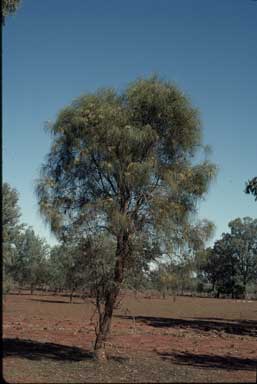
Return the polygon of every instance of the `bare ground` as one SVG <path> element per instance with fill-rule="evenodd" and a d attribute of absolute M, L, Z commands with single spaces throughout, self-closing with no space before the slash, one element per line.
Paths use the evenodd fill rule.
<path fill-rule="evenodd" d="M 3 364 L 5 381 L 12 383 L 52 383 L 119 382 L 154 382 L 256 382 L 257 352 L 257 301 L 252 301 L 178 297 L 174 303 L 173 298 L 161 299 L 149 299 L 142 296 L 126 295 L 123 299 L 120 308 L 115 311 L 111 335 L 106 347 L 110 359 L 107 364 L 101 365 L 94 360 L 92 353 L 95 335 L 94 328 L 96 318 L 92 318 L 95 309 L 88 299 L 85 303 L 77 297 L 71 305 L 68 298 L 63 296 L 29 295 L 8 295 L 4 306 L 3 317 L 4 355 Z"/>

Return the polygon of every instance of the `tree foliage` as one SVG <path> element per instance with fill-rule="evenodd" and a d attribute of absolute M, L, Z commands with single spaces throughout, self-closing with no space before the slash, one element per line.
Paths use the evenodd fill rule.
<path fill-rule="evenodd" d="M 245 294 L 247 285 L 252 282 L 257 283 L 257 219 L 253 219 L 246 217 L 242 219 L 238 218 L 229 223 L 230 233 L 224 233 L 221 239 L 216 241 L 213 248 L 209 248 L 201 254 L 202 257 L 200 265 L 200 269 L 206 274 L 207 278 L 212 285 L 212 290 L 216 290 L 217 294 L 231 294 L 233 298 L 241 294 Z"/>
<path fill-rule="evenodd" d="M 31 293 L 33 293 L 33 288 L 45 282 L 47 273 L 47 259 L 49 252 L 49 247 L 45 241 L 45 240 L 36 235 L 33 229 L 29 227 L 24 232 L 19 234 L 16 243 L 16 253 L 15 260 L 10 270 L 12 276 L 15 282 L 19 283 L 20 287 L 27 285 L 31 287 Z"/>
<path fill-rule="evenodd" d="M 5 24 L 5 17 L 16 12 L 17 9 L 20 5 L 20 0 L 2 0 L 2 25 Z"/>
<path fill-rule="evenodd" d="M 53 140 L 51 150 L 42 168 L 40 178 L 37 185 L 37 193 L 41 212 L 58 238 L 63 239 L 71 232 L 82 237 L 94 236 L 101 231 L 115 242 L 115 260 L 110 279 L 115 282 L 105 295 L 105 307 L 96 348 L 100 348 L 109 331 L 113 308 L 126 270 L 136 265 L 138 258 L 142 259 L 147 255 L 133 251 L 136 243 L 142 239 L 149 244 L 146 248 L 151 250 L 158 244 L 163 248 L 187 241 L 187 226 L 196 208 L 197 201 L 204 196 L 215 173 L 215 166 L 206 159 L 196 162 L 196 156 L 201 148 L 201 129 L 198 112 L 191 105 L 188 99 L 177 87 L 156 77 L 140 79 L 130 85 L 120 95 L 112 89 L 106 89 L 80 97 L 60 112 L 54 124 L 49 127 Z"/>
<path fill-rule="evenodd" d="M 4 282 L 6 286 L 11 284 L 11 277 L 9 271 L 12 265 L 15 261 L 15 257 L 17 252 L 17 240 L 24 225 L 20 223 L 20 218 L 21 214 L 19 205 L 18 204 L 18 194 L 15 188 L 13 188 L 7 183 L 3 183 L 2 190 L 2 219 L 3 259 L 3 274 Z"/>
<path fill-rule="evenodd" d="M 13 188 L 7 183 L 3 183 L 2 190 L 2 214 L 3 236 L 3 240 L 4 244 L 9 245 L 14 244 L 16 238 L 19 231 L 22 227 L 19 223 L 20 218 L 21 214 L 20 212 L 20 208 L 18 204 L 18 194 L 15 188 Z"/>
<path fill-rule="evenodd" d="M 255 198 L 256 201 L 257 199 L 257 177 L 254 177 L 252 180 L 248 181 L 247 185 L 246 186 L 245 192 L 249 194 L 250 192 Z"/>

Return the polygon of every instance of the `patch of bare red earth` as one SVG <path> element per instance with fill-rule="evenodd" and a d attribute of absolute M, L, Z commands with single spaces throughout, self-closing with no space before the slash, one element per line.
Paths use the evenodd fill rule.
<path fill-rule="evenodd" d="M 146 299 L 142 297 L 136 299 L 132 296 L 128 296 L 123 299 L 122 307 L 115 312 L 112 328 L 112 333 L 106 346 L 107 351 L 112 355 L 139 360 L 148 359 L 151 365 L 160 365 L 159 369 L 166 369 L 167 363 L 181 368 L 181 372 L 185 367 L 192 369 L 192 375 L 184 380 L 200 382 L 197 372 L 201 373 L 202 381 L 219 382 L 255 382 L 257 361 L 257 302 L 192 298 L 178 297 L 175 303 L 171 299 Z M 61 345 L 80 348 L 87 351 L 92 351 L 95 337 L 94 324 L 95 319 L 91 320 L 94 308 L 89 301 L 85 303 L 76 298 L 74 304 L 69 304 L 67 298 L 56 296 L 9 295 L 4 306 L 4 315 L 3 336 L 7 339 L 31 340 L 43 343 L 53 343 Z M 9 356 L 4 359 L 4 370 L 7 380 L 9 371 L 17 370 L 19 364 L 16 356 Z M 16 376 L 16 382 L 26 382 L 26 373 L 20 372 Z"/>

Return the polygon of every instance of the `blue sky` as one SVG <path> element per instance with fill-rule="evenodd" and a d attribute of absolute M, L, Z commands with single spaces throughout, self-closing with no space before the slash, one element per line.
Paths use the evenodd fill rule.
<path fill-rule="evenodd" d="M 20 8 L 15 15 L 7 18 L 3 33 L 3 178 L 19 191 L 23 221 L 34 227 L 35 231 L 54 244 L 54 239 L 40 217 L 34 192 L 34 182 L 38 175 L 38 171 L 49 149 L 50 139 L 44 131 L 44 122 L 54 120 L 59 110 L 83 93 L 105 86 L 111 86 L 121 90 L 133 79 L 155 73 L 166 79 L 173 81 L 189 95 L 194 106 L 198 107 L 201 113 L 205 143 L 211 145 L 213 152 L 210 158 L 219 166 L 219 173 L 205 200 L 199 204 L 199 216 L 213 221 L 217 227 L 214 239 L 220 238 L 221 233 L 228 230 L 227 223 L 234 218 L 247 216 L 256 217 L 257 205 L 252 196 L 243 193 L 245 182 L 257 174 L 257 2 L 250 0 L 138 0 L 123 1 L 117 0 L 23 0 Z"/>

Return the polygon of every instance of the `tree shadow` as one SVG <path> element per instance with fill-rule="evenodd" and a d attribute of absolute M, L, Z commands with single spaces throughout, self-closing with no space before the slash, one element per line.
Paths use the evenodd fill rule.
<path fill-rule="evenodd" d="M 161 359 L 167 360 L 180 365 L 189 365 L 200 368 L 198 367 L 209 369 L 217 369 L 236 370 L 240 370 L 255 371 L 257 368 L 257 359 L 239 358 L 240 357 L 230 356 L 209 355 L 203 354 L 196 354 L 185 352 L 179 353 L 159 353 L 157 354 L 163 358 Z"/>
<path fill-rule="evenodd" d="M 45 303 L 50 303 L 57 304 L 55 303 L 67 304 L 84 304 L 84 302 L 76 302 L 72 301 L 71 303 L 69 301 L 61 300 L 56 300 L 40 299 L 34 299 L 32 298 L 27 300 L 33 301 Z"/>
<path fill-rule="evenodd" d="M 111 355 L 109 358 L 109 360 L 111 360 L 115 362 L 117 362 L 121 364 L 125 364 L 125 363 L 129 362 L 130 358 L 129 360 L 129 357 L 123 356 L 119 356 Z"/>
<path fill-rule="evenodd" d="M 170 327 L 184 329 L 192 329 L 200 331 L 205 331 L 209 332 L 213 331 L 222 332 L 230 334 L 253 336 L 256 337 L 257 335 L 257 321 L 247 320 L 237 321 L 233 320 L 219 319 L 209 319 L 203 318 L 189 319 L 179 319 L 158 317 L 144 316 L 138 316 L 134 317 L 125 315 L 115 315 L 118 317 L 125 319 L 134 319 L 138 322 L 141 322 L 153 327 L 161 328 Z"/>
<path fill-rule="evenodd" d="M 2 340 L 2 357 L 19 357 L 26 358 L 32 360 L 37 360 L 46 359 L 68 361 L 73 361 L 90 360 L 94 358 L 93 354 L 87 351 L 80 348 L 74 347 L 58 344 L 46 342 L 44 343 L 32 340 L 25 339 L 11 338 L 6 338 Z"/>

